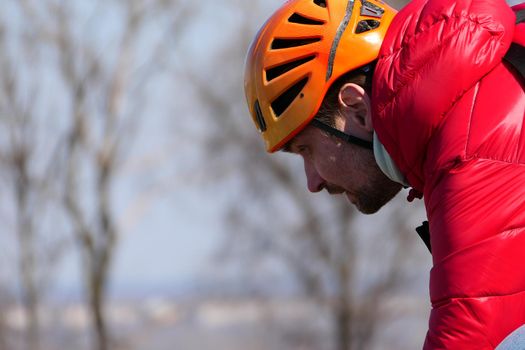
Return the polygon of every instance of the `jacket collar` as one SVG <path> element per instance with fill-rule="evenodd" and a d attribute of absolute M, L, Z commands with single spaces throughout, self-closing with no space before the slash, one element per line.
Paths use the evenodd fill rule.
<path fill-rule="evenodd" d="M 374 156 L 377 163 L 379 167 L 386 176 L 393 181 L 398 183 L 406 187 L 410 187 L 409 183 L 394 162 L 391 157 L 386 150 L 379 140 L 376 133 L 374 131 L 373 140 L 373 146 Z"/>

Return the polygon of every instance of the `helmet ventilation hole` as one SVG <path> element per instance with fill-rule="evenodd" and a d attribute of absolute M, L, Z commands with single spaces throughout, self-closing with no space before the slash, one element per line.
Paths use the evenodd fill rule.
<path fill-rule="evenodd" d="M 259 101 L 257 100 L 255 103 L 254 108 L 256 116 L 256 121 L 258 128 L 260 132 L 265 132 L 267 129 L 266 123 L 263 116 Z"/>
<path fill-rule="evenodd" d="M 271 48 L 272 50 L 288 48 L 297 47 L 302 46 L 321 41 L 321 37 L 315 37 L 317 38 L 295 39 L 285 39 L 277 38 L 272 41 Z"/>
<path fill-rule="evenodd" d="M 378 18 L 382 18 L 383 15 L 385 11 L 384 9 L 366 0 L 362 0 L 361 15 L 362 16 L 366 16 Z"/>
<path fill-rule="evenodd" d="M 271 103 L 271 107 L 277 117 L 279 117 L 292 103 L 295 99 L 300 93 L 309 80 L 308 75 L 306 77 L 297 82 Z"/>
<path fill-rule="evenodd" d="M 355 33 L 358 34 L 372 30 L 377 28 L 380 26 L 380 22 L 376 20 L 361 20 L 356 27 L 356 29 Z"/>
<path fill-rule="evenodd" d="M 311 61 L 316 58 L 316 55 L 311 55 L 304 58 L 283 64 L 266 70 L 266 80 L 269 82 L 278 77 L 306 63 Z"/>
<path fill-rule="evenodd" d="M 304 16 L 297 13 L 294 13 L 293 15 L 289 17 L 288 22 L 292 23 L 308 25 L 323 25 L 325 22 L 321 20 L 308 18 Z"/>
<path fill-rule="evenodd" d="M 323 8 L 326 8 L 327 6 L 326 0 L 314 0 L 313 2 L 317 5 Z"/>

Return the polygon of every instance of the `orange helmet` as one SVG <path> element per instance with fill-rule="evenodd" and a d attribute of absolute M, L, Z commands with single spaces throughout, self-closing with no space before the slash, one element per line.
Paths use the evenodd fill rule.
<path fill-rule="evenodd" d="M 248 105 L 254 122 L 261 133 L 269 153 L 278 150 L 305 127 L 314 117 L 318 111 L 326 93 L 332 83 L 345 73 L 366 65 L 377 58 L 383 39 L 396 11 L 380 0 L 289 0 L 265 23 L 255 38 L 248 52 L 245 67 L 245 92 Z"/>

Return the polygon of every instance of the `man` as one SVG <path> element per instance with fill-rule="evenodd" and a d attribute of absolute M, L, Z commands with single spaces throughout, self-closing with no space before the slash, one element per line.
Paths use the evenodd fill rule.
<path fill-rule="evenodd" d="M 286 2 L 265 24 L 256 37 L 248 53 L 245 77 L 245 90 L 249 109 L 270 153 L 282 150 L 302 155 L 309 190 L 342 193 L 364 213 L 375 213 L 404 186 L 412 188 L 411 197 L 424 197 L 430 228 L 429 248 L 432 252 L 434 266 L 430 275 L 431 316 L 424 349 L 494 349 L 506 337 L 525 323 L 525 275 L 523 257 L 525 245 L 525 99 L 523 73 L 525 34 L 525 24 L 517 24 L 524 16 L 521 5 L 513 12 L 503 0 L 478 1 L 468 0 L 415 0 L 398 13 L 379 0 L 292 0 Z"/>

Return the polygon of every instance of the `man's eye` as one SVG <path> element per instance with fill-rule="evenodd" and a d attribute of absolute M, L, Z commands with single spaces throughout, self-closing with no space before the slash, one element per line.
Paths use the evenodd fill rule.
<path fill-rule="evenodd" d="M 308 148 L 306 145 L 298 145 L 296 149 L 297 149 L 297 153 L 303 154 L 308 152 L 309 149 Z"/>

